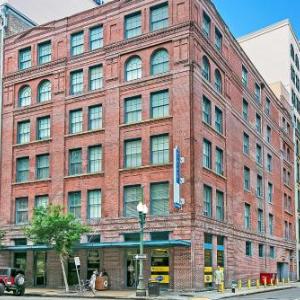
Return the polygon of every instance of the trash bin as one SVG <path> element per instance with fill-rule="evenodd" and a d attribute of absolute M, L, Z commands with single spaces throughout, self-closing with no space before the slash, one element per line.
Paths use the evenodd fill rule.
<path fill-rule="evenodd" d="M 98 290 L 104 290 L 108 289 L 108 277 L 106 276 L 97 276 L 95 284 L 95 289 Z"/>
<path fill-rule="evenodd" d="M 232 293 L 236 293 L 237 283 L 236 281 L 232 281 L 231 286 Z"/>
<path fill-rule="evenodd" d="M 150 297 L 153 296 L 159 296 L 160 294 L 160 283 L 157 281 L 149 281 L 148 286 L 148 293 Z"/>

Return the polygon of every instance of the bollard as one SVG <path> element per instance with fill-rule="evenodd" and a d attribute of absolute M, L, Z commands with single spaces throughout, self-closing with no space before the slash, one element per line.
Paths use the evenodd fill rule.
<path fill-rule="evenodd" d="M 285 284 L 285 280 L 286 279 L 282 278 L 282 283 Z"/>
<path fill-rule="evenodd" d="M 220 292 L 223 293 L 224 293 L 224 283 L 223 281 L 220 285 Z"/>
<path fill-rule="evenodd" d="M 263 280 L 264 284 L 264 287 L 268 286 L 267 285 L 267 278 L 265 276 Z"/>
<path fill-rule="evenodd" d="M 288 276 L 287 281 L 288 285 L 290 282 L 290 278 Z"/>
<path fill-rule="evenodd" d="M 256 287 L 259 288 L 260 287 L 260 283 L 258 278 L 256 281 Z"/>
<path fill-rule="evenodd" d="M 247 281 L 247 288 L 251 288 L 251 280 L 249 278 Z"/>
<path fill-rule="evenodd" d="M 276 285 L 280 284 L 279 283 L 279 281 L 277 277 L 276 279 Z"/>
<path fill-rule="evenodd" d="M 240 280 L 242 279 L 238 280 L 238 289 L 241 289 L 242 287 L 242 280 Z"/>
<path fill-rule="evenodd" d="M 275 279 L 271 278 L 271 286 L 275 285 L 273 283 L 273 280 Z"/>

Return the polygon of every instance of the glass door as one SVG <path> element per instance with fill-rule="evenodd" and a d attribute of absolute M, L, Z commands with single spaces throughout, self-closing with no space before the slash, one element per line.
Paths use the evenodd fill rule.
<path fill-rule="evenodd" d="M 138 268 L 137 261 L 134 257 L 138 254 L 138 250 L 136 249 L 132 250 L 127 250 L 126 257 L 126 277 L 127 287 L 131 288 L 135 288 L 137 286 L 138 276 Z"/>
<path fill-rule="evenodd" d="M 34 257 L 34 282 L 35 286 L 46 286 L 46 265 L 47 253 L 45 252 L 35 252 Z"/>
<path fill-rule="evenodd" d="M 92 275 L 94 270 L 97 270 L 98 272 L 102 271 L 100 269 L 100 258 L 99 251 L 97 250 L 92 250 L 88 252 L 87 265 L 87 278 L 90 279 Z"/>

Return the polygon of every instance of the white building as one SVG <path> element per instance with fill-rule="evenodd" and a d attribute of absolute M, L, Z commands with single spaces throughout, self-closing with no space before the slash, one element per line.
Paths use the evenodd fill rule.
<path fill-rule="evenodd" d="M 300 141 L 300 86 L 299 82 L 300 78 L 300 68 L 299 64 L 300 56 L 300 46 L 290 21 L 287 19 L 267 27 L 255 32 L 249 34 L 238 39 L 241 46 L 246 53 L 269 84 L 274 87 L 274 83 L 282 82 L 289 95 L 289 103 L 293 109 L 294 121 L 295 165 L 294 164 L 295 176 L 295 200 L 296 228 L 298 272 L 298 279 L 300 276 L 300 214 L 300 173 L 299 167 L 300 159 L 299 149 Z"/>

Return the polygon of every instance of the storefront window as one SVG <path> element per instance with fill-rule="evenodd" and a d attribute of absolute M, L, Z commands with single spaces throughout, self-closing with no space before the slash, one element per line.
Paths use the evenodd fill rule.
<path fill-rule="evenodd" d="M 26 270 L 26 259 L 27 257 L 26 252 L 19 252 L 14 254 L 14 267 L 18 269 L 20 269 L 24 271 Z"/>
<path fill-rule="evenodd" d="M 88 252 L 87 265 L 87 278 L 91 278 L 92 275 L 94 270 L 100 271 L 100 255 L 98 250 L 92 250 Z"/>
<path fill-rule="evenodd" d="M 134 257 L 138 254 L 138 250 L 136 249 L 132 250 L 129 250 L 127 251 L 126 268 L 127 287 L 131 287 L 133 288 L 137 286 L 138 272 L 138 268 L 137 261 Z"/>
<path fill-rule="evenodd" d="M 204 234 L 204 282 L 206 287 L 212 287 L 213 275 L 213 270 L 212 266 L 213 262 L 213 256 L 212 258 L 213 253 L 212 236 L 211 234 Z"/>
<path fill-rule="evenodd" d="M 167 286 L 170 282 L 169 269 L 169 254 L 168 250 L 164 249 L 155 249 L 151 251 L 151 278 L 157 280 L 161 283 L 161 285 Z"/>
<path fill-rule="evenodd" d="M 225 258 L 224 257 L 224 237 L 222 236 L 218 236 L 217 239 L 217 265 L 223 267 L 224 267 L 225 263 L 224 262 Z"/>
<path fill-rule="evenodd" d="M 45 286 L 46 284 L 46 252 L 36 252 L 34 255 L 34 282 L 35 286 Z"/>

